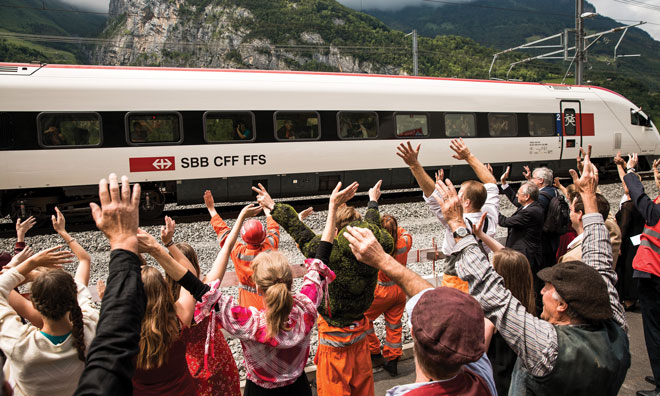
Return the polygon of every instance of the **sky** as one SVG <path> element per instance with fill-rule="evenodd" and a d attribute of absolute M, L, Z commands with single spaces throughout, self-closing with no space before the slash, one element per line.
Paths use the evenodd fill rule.
<path fill-rule="evenodd" d="M 648 8 L 628 4 L 624 4 L 615 0 L 589 0 L 596 8 L 597 12 L 602 15 L 612 18 L 624 24 L 630 24 L 641 20 L 651 22 L 639 28 L 646 30 L 655 40 L 660 40 L 660 10 L 655 10 Z M 419 5 L 424 4 L 428 5 L 441 6 L 441 4 L 423 0 L 336 0 L 340 3 L 357 10 L 379 8 L 377 9 L 396 10 L 409 5 Z M 107 12 L 108 8 L 109 0 L 61 0 L 67 3 L 79 6 L 90 10 L 102 12 Z M 649 4 L 658 9 L 658 0 L 641 0 L 638 2 Z M 453 2 L 468 2 L 471 0 L 446 0 Z"/>

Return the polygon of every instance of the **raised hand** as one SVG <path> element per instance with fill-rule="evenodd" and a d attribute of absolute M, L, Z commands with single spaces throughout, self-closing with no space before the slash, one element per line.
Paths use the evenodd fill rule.
<path fill-rule="evenodd" d="M 348 201 L 353 198 L 359 186 L 358 182 L 354 182 L 344 189 L 340 190 L 342 186 L 342 182 L 339 182 L 331 193 L 329 205 L 333 208 L 336 209 Z M 370 191 L 370 199 L 378 201 L 377 200 L 380 195 L 380 185 L 381 181 L 379 181 L 374 188 L 378 187 L 378 197 L 372 199 L 371 190 Z"/>
<path fill-rule="evenodd" d="M 636 153 L 631 153 L 633 154 L 629 154 L 629 158 L 627 164 L 627 168 L 636 168 L 638 164 L 638 154 Z"/>
<path fill-rule="evenodd" d="M 303 221 L 304 219 L 308 217 L 312 214 L 314 213 L 313 207 L 309 207 L 303 210 L 304 211 L 299 212 L 298 216 L 299 220 Z"/>
<path fill-rule="evenodd" d="M 473 227 L 472 232 L 477 238 L 482 239 L 484 239 L 483 238 L 485 234 L 483 230 L 484 224 L 487 217 L 487 213 L 485 212 L 484 212 L 481 217 L 478 223 Z"/>
<path fill-rule="evenodd" d="M 522 173 L 526 180 L 530 181 L 532 177 L 532 175 L 529 166 L 526 165 L 523 167 L 524 169 L 523 173 Z"/>
<path fill-rule="evenodd" d="M 486 167 L 489 172 L 494 175 L 494 172 L 492 166 L 491 167 L 490 163 L 488 163 L 484 165 L 486 166 Z"/>
<path fill-rule="evenodd" d="M 348 242 L 352 252 L 359 261 L 373 267 L 378 268 L 379 264 L 384 262 L 387 258 L 387 253 L 385 253 L 383 249 L 376 239 L 374 235 L 369 229 L 357 227 L 348 226 L 343 234 Z"/>
<path fill-rule="evenodd" d="M 52 215 L 51 218 L 53 229 L 59 234 L 66 232 L 66 227 L 65 229 L 66 222 L 65 218 L 61 212 L 58 207 L 55 207 L 56 215 Z"/>
<path fill-rule="evenodd" d="M 18 217 L 16 224 L 16 229 L 18 242 L 24 242 L 24 239 L 27 232 L 36 224 L 36 220 L 33 215 L 31 216 L 23 222 Z"/>
<path fill-rule="evenodd" d="M 466 160 L 470 157 L 471 153 L 467 146 L 464 142 L 462 138 L 457 139 L 452 139 L 450 143 L 450 147 L 456 154 L 451 156 L 454 158 L 460 160 Z"/>
<path fill-rule="evenodd" d="M 435 180 L 436 184 L 439 180 L 444 180 L 444 171 L 443 169 L 439 169 L 435 174 Z"/>
<path fill-rule="evenodd" d="M 511 167 L 509 166 L 507 166 L 506 171 L 501 175 L 500 180 L 500 181 L 502 185 L 506 185 L 507 183 L 507 181 L 510 175 Z"/>
<path fill-rule="evenodd" d="M 369 189 L 368 195 L 370 201 L 378 201 L 381 195 L 381 190 L 382 180 L 379 180 L 373 187 Z"/>
<path fill-rule="evenodd" d="M 592 147 L 593 146 L 589 145 L 588 146 L 586 154 L 584 150 L 581 146 L 576 161 L 577 171 L 581 174 L 583 171 L 584 166 L 583 161 L 583 157 L 589 156 L 587 157 L 591 158 Z"/>
<path fill-rule="evenodd" d="M 590 160 L 590 154 L 591 150 L 589 145 L 589 149 L 586 155 L 582 148 L 580 148 L 581 153 L 584 154 L 582 174 L 578 177 L 578 173 L 572 169 L 569 171 L 573 179 L 573 183 L 580 194 L 595 195 L 598 184 L 598 171 L 595 165 L 592 164 Z"/>
<path fill-rule="evenodd" d="M 96 287 L 97 285 L 97 292 L 100 299 L 102 300 L 104 296 L 106 288 L 106 284 L 104 280 L 100 279 L 97 281 Z"/>
<path fill-rule="evenodd" d="M 210 190 L 205 190 L 204 194 L 203 196 L 205 205 L 211 216 L 213 216 L 217 213 L 215 209 L 215 204 L 213 196 Z"/>
<path fill-rule="evenodd" d="M 399 144 L 397 148 L 398 152 L 396 153 L 399 157 L 403 159 L 406 164 L 410 167 L 415 165 L 419 165 L 418 157 L 421 146 L 419 143 L 414 150 L 409 140 L 408 142 Z"/>
<path fill-rule="evenodd" d="M 12 258 L 7 265 L 3 268 L 8 268 L 15 267 L 29 258 L 34 254 L 34 250 L 30 247 L 29 246 L 25 248 L 20 252 L 12 257 Z"/>
<path fill-rule="evenodd" d="M 168 216 L 165 216 L 165 225 L 160 227 L 160 233 L 161 241 L 165 244 L 169 244 L 173 239 L 176 224 L 174 220 Z"/>
<path fill-rule="evenodd" d="M 252 190 L 257 193 L 256 201 L 265 209 L 271 211 L 274 209 L 275 203 L 263 185 L 259 182 L 258 187 L 252 187 Z"/>
<path fill-rule="evenodd" d="M 138 247 L 138 253 L 144 253 L 153 254 L 157 252 L 161 247 L 156 238 L 142 229 L 138 229 L 137 233 Z"/>
<path fill-rule="evenodd" d="M 249 204 L 242 208 L 241 213 L 240 211 L 239 217 L 243 215 L 243 219 L 254 217 L 260 213 L 262 211 L 263 207 L 259 205 L 255 204 Z"/>
<path fill-rule="evenodd" d="M 65 264 L 73 263 L 72 257 L 74 256 L 72 252 L 63 249 L 62 244 L 39 252 L 33 255 L 27 260 L 24 261 L 19 267 L 25 264 L 30 263 L 31 270 L 37 267 L 58 268 Z"/>
<path fill-rule="evenodd" d="M 434 194 L 433 196 L 441 207 L 442 213 L 445 219 L 452 230 L 452 231 L 460 227 L 464 227 L 465 225 L 463 218 L 463 209 L 461 201 L 451 180 L 446 179 L 445 183 L 441 180 L 436 183 L 436 188 L 439 194 Z"/>
<path fill-rule="evenodd" d="M 139 221 L 139 206 L 141 189 L 139 184 L 134 184 L 132 194 L 128 178 L 123 175 L 121 179 L 122 183 L 121 192 L 119 186 L 116 174 L 112 173 L 109 177 L 109 183 L 107 179 L 102 179 L 99 184 L 99 190 L 100 206 L 95 203 L 90 203 L 93 217 L 99 230 L 105 234 L 109 241 L 112 249 L 125 249 L 137 253 L 137 232 Z"/>
<path fill-rule="evenodd" d="M 619 150 L 616 155 L 613 159 L 613 161 L 616 165 L 621 166 L 624 168 L 628 167 L 626 162 L 621 155 L 621 153 Z"/>

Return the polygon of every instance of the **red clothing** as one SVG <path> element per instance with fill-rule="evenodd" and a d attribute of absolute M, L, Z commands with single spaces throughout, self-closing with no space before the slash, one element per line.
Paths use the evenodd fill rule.
<path fill-rule="evenodd" d="M 641 241 L 632 265 L 635 270 L 647 273 L 660 277 L 660 221 L 653 226 L 645 225 L 641 237 Z"/>
<path fill-rule="evenodd" d="M 133 384 L 133 396 L 186 396 L 197 395 L 197 391 L 192 377 L 189 372 L 185 356 L 187 350 L 181 336 L 171 346 L 168 355 L 166 363 L 162 366 L 158 368 L 147 370 L 136 369 L 132 380 Z"/>
<path fill-rule="evenodd" d="M 221 331 L 221 325 L 217 323 L 213 344 L 213 354 L 208 355 L 206 370 L 204 364 L 205 344 L 210 317 L 206 317 L 201 323 L 194 325 L 189 328 L 184 329 L 182 339 L 186 346 L 186 358 L 189 371 L 197 387 L 198 396 L 226 395 L 231 396 L 240 396 L 240 384 L 239 373 L 231 351 Z"/>
<path fill-rule="evenodd" d="M 256 287 L 252 278 L 252 271 L 250 266 L 255 257 L 262 252 L 267 252 L 273 250 L 277 250 L 279 243 L 279 225 L 275 222 L 271 216 L 267 216 L 267 236 L 263 243 L 257 247 L 240 242 L 236 243 L 231 253 L 231 259 L 235 267 L 235 271 L 239 281 L 239 306 L 248 307 L 252 306 L 258 309 L 264 309 L 263 300 L 256 292 Z M 231 230 L 231 229 L 218 214 L 211 218 L 211 223 L 217 235 L 221 246 L 223 246 L 225 241 Z"/>
<path fill-rule="evenodd" d="M 565 254 L 566 254 L 568 246 L 577 236 L 577 232 L 573 229 L 571 227 L 568 231 L 560 236 L 559 245 L 556 255 L 557 260 Z"/>

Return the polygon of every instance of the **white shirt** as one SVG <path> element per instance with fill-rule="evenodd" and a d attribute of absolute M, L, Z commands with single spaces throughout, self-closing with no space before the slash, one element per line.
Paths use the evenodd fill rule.
<path fill-rule="evenodd" d="M 474 226 L 479 222 L 483 213 L 487 212 L 488 224 L 486 234 L 494 238 L 497 231 L 499 212 L 499 191 L 497 185 L 493 183 L 484 183 L 487 194 L 487 198 L 480 212 L 468 213 L 464 213 L 463 216 L 467 228 L 471 231 L 470 221 Z M 428 203 L 429 208 L 446 228 L 442 249 L 443 254 L 447 256 L 451 254 L 455 245 L 455 241 L 452 232 L 448 226 L 442 214 L 441 207 L 433 196 L 434 195 L 441 196 L 437 188 L 430 197 L 424 196 L 424 200 Z M 487 252 L 491 251 L 484 245 Z"/>

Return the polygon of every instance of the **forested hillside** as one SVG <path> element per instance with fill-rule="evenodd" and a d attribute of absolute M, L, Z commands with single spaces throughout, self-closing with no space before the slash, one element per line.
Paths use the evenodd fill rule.
<path fill-rule="evenodd" d="M 78 13 L 76 8 L 57 0 L 2 0 L 0 10 L 0 33 L 5 32 L 56 36 L 95 37 L 101 32 L 107 19 L 106 15 L 97 15 L 89 13 Z M 56 41 L 28 41 L 11 37 L 0 38 L 0 61 L 38 61 L 50 63 L 84 63 L 85 59 L 82 49 L 79 45 L 60 43 Z"/>

